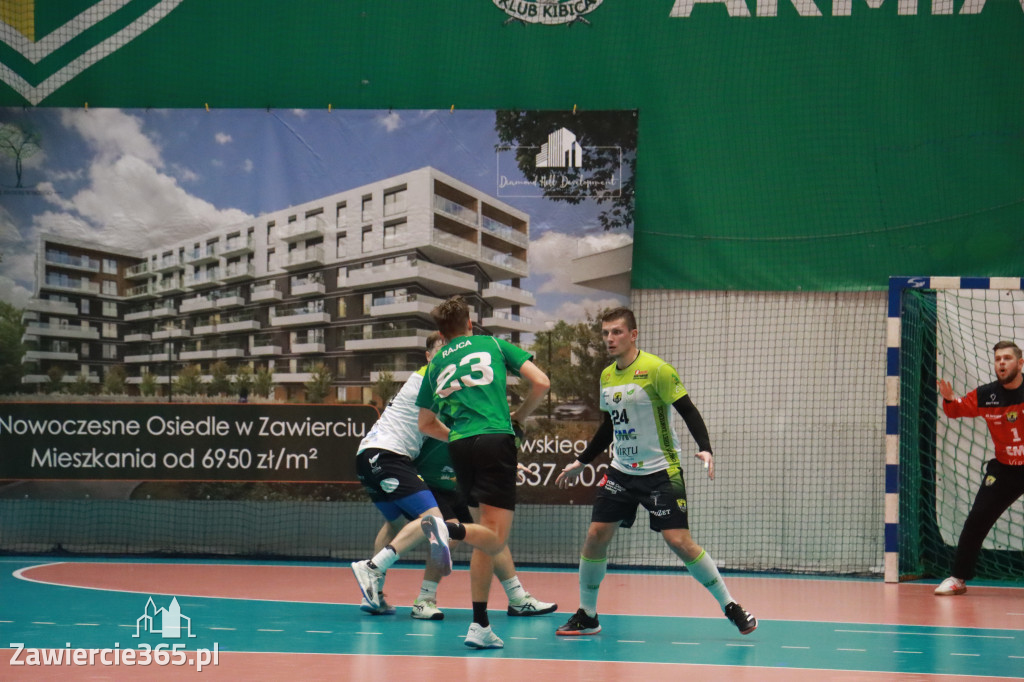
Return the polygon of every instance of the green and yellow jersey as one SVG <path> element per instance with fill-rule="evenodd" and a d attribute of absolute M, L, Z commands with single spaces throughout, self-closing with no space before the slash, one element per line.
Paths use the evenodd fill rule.
<path fill-rule="evenodd" d="M 612 466 L 627 474 L 642 475 L 680 467 L 678 439 L 671 425 L 670 406 L 687 393 L 676 371 L 670 364 L 647 352 L 640 351 L 636 359 L 625 369 L 620 370 L 615 363 L 604 369 L 601 376 L 600 409 L 610 414 L 613 427 Z"/>

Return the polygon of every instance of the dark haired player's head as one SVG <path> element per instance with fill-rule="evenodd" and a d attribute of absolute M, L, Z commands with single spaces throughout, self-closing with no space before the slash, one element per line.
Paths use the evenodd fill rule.
<path fill-rule="evenodd" d="M 600 321 L 603 323 L 609 323 L 622 320 L 625 324 L 629 332 L 637 328 L 636 320 L 634 313 L 629 308 L 623 307 L 618 307 L 607 311 L 601 316 Z"/>
<path fill-rule="evenodd" d="M 1015 357 L 1018 359 L 1022 359 L 1022 351 L 1015 342 L 1008 340 L 1001 340 L 994 345 L 993 350 L 994 352 L 1005 349 L 1012 349 Z"/>
<path fill-rule="evenodd" d="M 446 300 L 437 306 L 431 311 L 431 315 L 440 333 L 447 341 L 467 334 L 470 318 L 469 307 L 461 295 L 456 295 Z"/>

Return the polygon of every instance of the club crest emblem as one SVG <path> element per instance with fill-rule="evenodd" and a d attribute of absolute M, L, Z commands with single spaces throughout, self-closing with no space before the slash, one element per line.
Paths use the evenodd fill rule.
<path fill-rule="evenodd" d="M 493 0 L 494 4 L 511 17 L 505 23 L 517 21 L 525 23 L 533 23 L 550 25 L 567 24 L 576 22 L 591 23 L 583 16 L 595 10 L 605 0 Z"/>

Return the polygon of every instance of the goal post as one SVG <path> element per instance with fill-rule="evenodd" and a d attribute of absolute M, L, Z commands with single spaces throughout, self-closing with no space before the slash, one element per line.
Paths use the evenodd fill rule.
<path fill-rule="evenodd" d="M 1024 279 L 1017 277 L 891 277 L 889 284 L 887 334 L 885 523 L 885 581 L 891 582 L 925 576 L 942 577 L 949 574 L 959 534 L 982 479 L 984 463 L 995 454 L 983 419 L 947 419 L 942 415 L 936 385 L 938 378 L 950 380 L 958 396 L 993 380 L 992 347 L 1001 338 L 1024 342 Z M 986 538 L 978 564 L 978 576 L 993 579 L 1019 579 L 1024 573 L 1024 504 L 1019 500 L 1006 512 Z"/>

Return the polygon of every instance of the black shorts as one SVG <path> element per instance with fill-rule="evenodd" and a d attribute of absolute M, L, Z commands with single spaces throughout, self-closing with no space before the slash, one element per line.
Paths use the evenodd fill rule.
<path fill-rule="evenodd" d="M 472 523 L 474 521 L 464 497 L 458 490 L 448 490 L 435 488 L 431 487 L 430 490 L 436 501 L 444 519 L 456 519 L 463 523 Z"/>
<path fill-rule="evenodd" d="M 688 521 L 685 485 L 681 474 L 677 469 L 673 474 L 666 470 L 644 475 L 631 475 L 623 473 L 609 466 L 606 475 L 599 485 L 592 511 L 591 521 L 604 523 L 619 522 L 621 527 L 631 528 L 635 520 L 638 506 L 642 504 L 649 513 L 651 530 L 656 532 L 672 529 L 688 529 Z"/>
<path fill-rule="evenodd" d="M 419 475 L 412 460 L 406 456 L 378 448 L 368 448 L 357 455 L 356 464 L 357 476 L 373 502 L 392 502 L 425 491 L 429 492 L 428 487 Z"/>
<path fill-rule="evenodd" d="M 511 434 L 481 434 L 460 439 L 449 443 L 449 451 L 461 491 L 465 499 L 500 508 L 511 510 L 515 509 L 517 482 L 517 451 L 514 438 Z"/>

